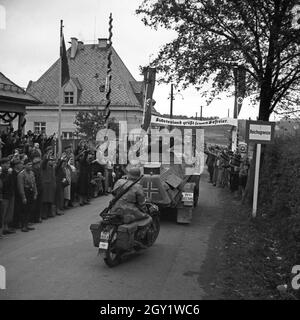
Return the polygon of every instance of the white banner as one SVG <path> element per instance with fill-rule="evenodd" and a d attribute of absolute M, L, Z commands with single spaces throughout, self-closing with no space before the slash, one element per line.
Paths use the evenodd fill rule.
<path fill-rule="evenodd" d="M 198 127 L 215 126 L 228 125 L 233 126 L 237 126 L 238 122 L 238 120 L 237 119 L 229 118 L 218 119 L 214 120 L 204 121 L 200 121 L 192 119 L 173 119 L 156 116 L 152 115 L 151 122 L 153 124 L 155 124 L 165 126 L 170 126 L 191 127 Z"/>

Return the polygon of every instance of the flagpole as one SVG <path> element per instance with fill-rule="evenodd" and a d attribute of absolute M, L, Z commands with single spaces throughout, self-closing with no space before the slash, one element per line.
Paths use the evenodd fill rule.
<path fill-rule="evenodd" d="M 61 131 L 61 127 L 62 111 L 62 42 L 63 24 L 63 20 L 61 20 L 60 23 L 60 50 L 59 69 L 59 97 L 58 116 L 58 157 L 61 157 L 62 151 Z"/>

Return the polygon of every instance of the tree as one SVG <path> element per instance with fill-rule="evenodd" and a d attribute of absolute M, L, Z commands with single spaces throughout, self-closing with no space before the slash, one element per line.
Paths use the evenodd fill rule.
<path fill-rule="evenodd" d="M 98 131 L 105 128 L 105 113 L 104 111 L 100 111 L 96 109 L 92 109 L 94 110 L 84 111 L 79 111 L 76 115 L 74 124 L 77 126 L 77 132 L 87 138 L 92 139 L 96 139 L 96 134 L 97 136 Z M 118 122 L 117 124 L 114 118 L 110 118 L 108 121 L 108 128 L 114 130 L 116 134 L 117 138 L 119 133 L 118 126 Z"/>
<path fill-rule="evenodd" d="M 212 85 L 210 95 L 211 99 L 220 92 L 228 90 L 234 84 L 233 69 L 238 67 L 245 69 L 247 76 L 246 84 L 248 95 L 254 95 L 259 102 L 259 120 L 267 121 L 274 110 L 281 111 L 287 111 L 299 105 L 300 75 L 300 30 L 293 28 L 295 0 L 145 0 L 136 11 L 141 16 L 145 25 L 156 29 L 160 26 L 177 31 L 177 37 L 172 42 L 165 44 L 151 64 L 164 74 L 164 81 L 169 82 L 181 83 L 184 88 L 191 84 L 199 89 L 205 84 L 211 81 Z"/>

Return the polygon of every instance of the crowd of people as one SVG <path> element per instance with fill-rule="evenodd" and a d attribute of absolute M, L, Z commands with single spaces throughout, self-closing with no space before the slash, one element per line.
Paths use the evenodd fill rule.
<path fill-rule="evenodd" d="M 89 205 L 92 198 L 110 193 L 115 182 L 127 174 L 124 166 L 114 164 L 109 161 L 103 162 L 96 158 L 96 148 L 92 147 L 88 141 L 82 139 L 74 151 L 71 145 L 65 147 L 60 157 L 55 156 L 54 147 L 54 136 L 47 137 L 44 133 L 40 134 L 29 132 L 25 135 L 18 131 L 10 129 L 0 135 L 0 237 L 14 233 L 19 229 L 23 232 L 34 230 L 33 224 L 40 223 L 44 220 L 64 214 L 65 210 L 77 204 L 81 206 Z M 220 146 L 206 146 L 205 152 L 207 156 L 206 163 L 209 171 L 210 181 L 214 186 L 223 188 L 227 187 L 242 200 L 247 182 L 249 167 L 249 159 Z"/>
<path fill-rule="evenodd" d="M 48 137 L 44 134 L 33 134 L 29 132 L 23 136 L 16 132 L 9 131 L 1 135 L 0 176 L 0 237 L 14 233 L 19 229 L 23 232 L 34 230 L 33 225 L 47 219 L 64 214 L 67 209 L 78 205 L 82 206 L 89 205 L 92 198 L 107 194 L 111 192 L 114 182 L 125 174 L 125 168 L 111 163 L 100 163 L 96 158 L 96 149 L 90 147 L 89 142 L 82 139 L 75 150 L 70 146 L 65 147 L 60 157 L 55 156 L 53 144 L 53 137 Z"/>
<path fill-rule="evenodd" d="M 42 154 L 37 154 L 33 144 L 38 143 L 41 153 L 44 155 L 46 148 L 54 144 L 55 134 L 49 137 L 44 133 L 33 133 L 30 129 L 25 136 L 21 130 L 16 130 L 15 132 L 12 126 L 8 126 L 6 129 L 1 132 L 0 137 L 0 158 L 6 157 L 13 154 L 16 149 L 20 150 L 21 152 L 26 154 L 30 156 L 34 153 L 39 156 Z"/>
<path fill-rule="evenodd" d="M 232 152 L 227 148 L 215 145 L 217 146 L 207 146 L 205 153 L 207 154 L 207 158 L 206 162 L 208 169 L 210 182 L 216 187 L 224 188 L 227 187 L 235 196 L 238 199 L 244 200 L 245 190 L 247 183 L 250 164 L 249 157 L 248 159 L 247 155 L 242 156 L 239 152 Z"/>

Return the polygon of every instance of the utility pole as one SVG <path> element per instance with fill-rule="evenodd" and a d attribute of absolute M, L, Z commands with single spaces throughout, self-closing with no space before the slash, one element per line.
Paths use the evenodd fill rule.
<path fill-rule="evenodd" d="M 174 86 L 175 85 L 171 84 L 171 94 L 170 101 L 171 99 L 170 106 L 170 119 L 173 119 L 173 108 L 174 92 Z M 172 125 L 170 125 L 170 130 L 172 130 Z"/>
<path fill-rule="evenodd" d="M 174 91 L 174 86 L 175 85 L 171 84 L 171 96 L 170 100 L 171 98 L 170 107 L 170 117 L 172 120 L 173 116 L 173 107 Z"/>
<path fill-rule="evenodd" d="M 200 109 L 200 120 L 203 120 L 203 116 L 202 112 L 203 110 L 203 106 L 201 106 Z"/>

